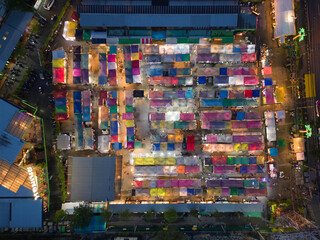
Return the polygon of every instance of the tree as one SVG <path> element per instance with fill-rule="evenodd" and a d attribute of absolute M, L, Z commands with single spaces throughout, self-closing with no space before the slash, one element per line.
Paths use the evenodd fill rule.
<path fill-rule="evenodd" d="M 156 240 L 184 240 L 186 239 L 184 234 L 182 232 L 174 230 L 169 230 L 167 231 L 159 231 L 156 237 Z"/>
<path fill-rule="evenodd" d="M 176 211 L 177 210 L 171 209 L 167 210 L 164 214 L 164 217 L 167 222 L 169 223 L 173 223 L 177 221 L 178 219 L 178 215 Z"/>
<path fill-rule="evenodd" d="M 148 222 L 152 221 L 155 217 L 155 211 L 153 210 L 149 210 L 145 216 L 145 220 Z"/>
<path fill-rule="evenodd" d="M 195 209 L 193 209 L 190 211 L 190 215 L 196 218 L 198 217 L 199 213 L 199 211 Z"/>
<path fill-rule="evenodd" d="M 89 225 L 94 214 L 92 208 L 89 206 L 85 205 L 81 205 L 78 207 L 76 207 L 75 206 L 73 215 L 71 219 L 71 226 L 74 228 L 82 228 L 82 229 L 88 226 L 90 226 Z"/>
<path fill-rule="evenodd" d="M 131 212 L 127 209 L 124 211 L 120 212 L 119 217 L 120 215 L 120 220 L 123 221 L 128 221 L 128 220 L 131 216 Z"/>
<path fill-rule="evenodd" d="M 32 6 L 28 5 L 25 0 L 5 0 L 5 4 L 7 8 L 9 11 L 14 10 L 19 10 L 27 12 L 32 12 L 33 10 Z"/>
<path fill-rule="evenodd" d="M 108 223 L 109 222 L 112 215 L 112 212 L 111 212 L 107 210 L 102 209 L 104 210 L 101 212 L 101 217 L 104 222 Z"/>
<path fill-rule="evenodd" d="M 57 224 L 65 220 L 66 220 L 67 216 L 67 215 L 64 210 L 61 209 L 57 211 L 56 212 L 54 216 L 54 219 L 53 220 L 55 224 Z"/>

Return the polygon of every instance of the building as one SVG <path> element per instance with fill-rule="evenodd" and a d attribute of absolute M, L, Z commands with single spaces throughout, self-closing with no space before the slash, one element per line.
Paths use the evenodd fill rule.
<path fill-rule="evenodd" d="M 31 19 L 33 15 L 33 12 L 11 11 L 13 12 L 9 12 L 7 17 L 3 22 L 0 27 L 0 71 L 2 71 L 11 55 L 14 49 L 21 37 L 25 30 L 27 25 Z"/>
<path fill-rule="evenodd" d="M 1 99 L 0 100 L 0 108 L 2 111 L 2 116 L 0 120 L 0 214 L 0 228 L 35 228 L 42 227 L 42 199 L 37 199 L 35 191 L 33 191 L 33 186 L 30 178 L 32 174 L 32 170 L 29 172 L 15 164 L 17 157 L 21 156 L 21 152 L 24 144 L 23 136 L 33 118 L 31 115 L 20 109 Z"/>
<path fill-rule="evenodd" d="M 125 37 L 152 37 L 152 39 L 163 39 L 167 37 L 194 38 L 209 38 L 215 36 L 210 30 L 219 30 L 223 29 L 232 30 L 256 30 L 256 16 L 251 13 L 248 8 L 244 8 L 240 5 L 238 0 L 219 0 L 215 1 L 203 0 L 195 1 L 189 0 L 185 1 L 175 0 L 160 1 L 152 0 L 143 1 L 139 0 L 135 1 L 116 0 L 112 1 L 94 0 L 83 0 L 81 4 L 77 6 L 77 11 L 80 15 L 80 26 L 84 29 L 92 29 L 97 30 L 100 38 Z M 159 30 L 166 31 L 166 34 L 156 35 L 150 31 Z M 107 30 L 105 35 L 101 36 L 101 32 Z"/>
<path fill-rule="evenodd" d="M 113 201 L 115 197 L 115 175 L 116 157 L 73 157 L 68 160 L 68 193 L 67 198 L 71 201 L 87 201 L 94 202 L 105 201 L 103 202 Z"/>

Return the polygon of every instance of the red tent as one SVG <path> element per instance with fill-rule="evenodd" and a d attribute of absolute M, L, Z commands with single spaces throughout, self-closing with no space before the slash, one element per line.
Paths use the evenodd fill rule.
<path fill-rule="evenodd" d="M 245 90 L 245 98 L 252 98 L 252 90 Z"/>
<path fill-rule="evenodd" d="M 54 97 L 55 99 L 62 98 L 66 98 L 66 91 L 55 91 L 54 93 Z"/>

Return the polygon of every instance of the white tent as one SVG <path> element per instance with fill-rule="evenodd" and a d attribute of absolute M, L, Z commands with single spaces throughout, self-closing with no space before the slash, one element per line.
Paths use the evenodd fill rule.
<path fill-rule="evenodd" d="M 305 152 L 305 139 L 303 138 L 293 138 L 294 152 L 297 153 Z"/>
<path fill-rule="evenodd" d="M 266 128 L 267 138 L 267 140 L 270 141 L 276 141 L 276 131 L 275 127 L 269 126 Z"/>
<path fill-rule="evenodd" d="M 98 151 L 102 153 L 107 153 L 109 150 L 109 145 L 110 147 L 109 140 L 109 136 L 107 135 L 100 135 L 102 136 L 98 136 Z"/>

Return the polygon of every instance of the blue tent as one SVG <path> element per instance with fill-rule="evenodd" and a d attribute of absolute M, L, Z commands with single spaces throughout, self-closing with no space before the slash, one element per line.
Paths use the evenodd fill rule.
<path fill-rule="evenodd" d="M 82 77 L 73 77 L 73 84 L 81 84 L 82 83 L 81 78 Z"/>
<path fill-rule="evenodd" d="M 110 46 L 110 54 L 117 54 L 117 46 L 116 46 L 112 45 L 114 46 Z"/>
<path fill-rule="evenodd" d="M 270 156 L 278 156 L 278 149 L 276 148 L 270 148 L 269 151 Z"/>
<path fill-rule="evenodd" d="M 201 107 L 223 107 L 223 99 L 201 99 Z"/>
<path fill-rule="evenodd" d="M 245 189 L 243 188 L 238 188 L 238 196 L 245 196 Z"/>
<path fill-rule="evenodd" d="M 256 89 L 254 90 L 252 90 L 252 97 L 260 97 L 260 90 Z"/>
<path fill-rule="evenodd" d="M 176 76 L 177 74 L 177 69 L 175 68 L 169 68 L 169 76 Z"/>
<path fill-rule="evenodd" d="M 264 173 L 265 171 L 265 166 L 263 165 L 258 165 L 258 169 L 257 173 Z"/>
<path fill-rule="evenodd" d="M 118 135 L 118 121 L 110 121 L 110 135 Z"/>
<path fill-rule="evenodd" d="M 186 98 L 193 98 L 193 90 L 190 90 L 186 91 L 185 95 L 186 93 Z"/>
<path fill-rule="evenodd" d="M 194 189 L 189 189 L 188 187 L 187 192 L 187 196 L 194 196 L 195 194 L 195 193 Z"/>
<path fill-rule="evenodd" d="M 98 79 L 98 83 L 99 85 L 103 85 L 107 84 L 107 76 L 99 76 Z"/>
<path fill-rule="evenodd" d="M 81 91 L 75 91 L 74 90 L 73 95 L 74 100 L 81 100 Z"/>
<path fill-rule="evenodd" d="M 76 114 L 81 113 L 81 101 L 74 101 L 74 113 Z"/>
<path fill-rule="evenodd" d="M 117 91 L 111 91 L 110 93 L 110 97 L 113 98 L 117 98 Z"/>
<path fill-rule="evenodd" d="M 113 143 L 111 144 L 112 150 L 113 148 L 116 152 L 117 151 L 122 149 L 122 143 L 118 142 Z"/>
<path fill-rule="evenodd" d="M 174 143 L 168 143 L 167 146 L 167 151 L 174 151 L 175 150 L 175 146 Z"/>
<path fill-rule="evenodd" d="M 206 77 L 205 76 L 202 76 L 198 77 L 198 84 L 206 84 Z"/>
<path fill-rule="evenodd" d="M 249 164 L 257 164 L 257 157 L 249 157 Z"/>
<path fill-rule="evenodd" d="M 236 118 L 238 120 L 244 120 L 245 118 L 245 112 L 238 112 Z"/>
<path fill-rule="evenodd" d="M 241 173 L 247 173 L 247 166 L 240 166 L 239 171 Z"/>
<path fill-rule="evenodd" d="M 228 90 L 220 90 L 220 98 L 228 98 Z"/>
<path fill-rule="evenodd" d="M 160 151 L 160 144 L 158 143 L 154 144 L 153 145 L 153 151 Z"/>
<path fill-rule="evenodd" d="M 166 31 L 152 31 L 152 39 L 158 40 L 165 39 L 166 39 Z"/>
<path fill-rule="evenodd" d="M 228 75 L 227 72 L 227 68 L 220 68 L 220 75 Z"/>
<path fill-rule="evenodd" d="M 272 78 L 265 78 L 264 81 L 264 85 L 267 86 L 272 86 L 273 85 Z"/>

